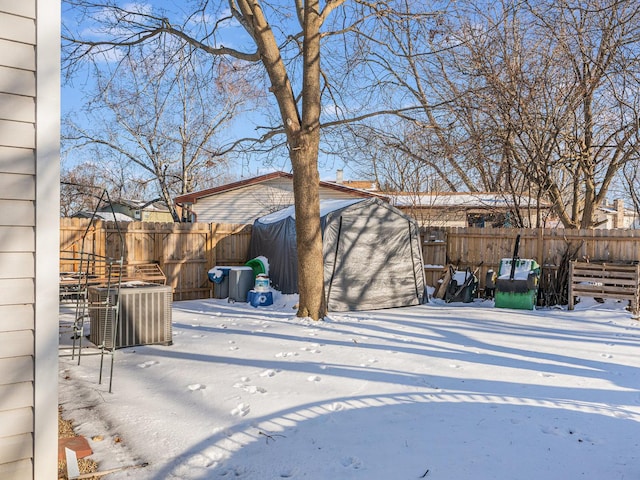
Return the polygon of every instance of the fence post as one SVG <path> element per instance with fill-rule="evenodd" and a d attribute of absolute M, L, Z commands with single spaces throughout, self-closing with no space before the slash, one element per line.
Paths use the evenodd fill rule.
<path fill-rule="evenodd" d="M 217 263 L 217 256 L 216 247 L 217 241 L 216 232 L 219 224 L 214 223 L 210 223 L 209 226 L 207 240 L 207 249 L 208 269 L 213 268 Z"/>
<path fill-rule="evenodd" d="M 154 224 L 153 235 L 154 260 L 158 263 L 159 266 L 164 272 L 165 268 L 164 261 L 165 259 L 163 245 L 163 237 L 166 224 L 162 223 L 163 224 Z"/>
<path fill-rule="evenodd" d="M 543 265 L 545 261 L 544 256 L 544 232 L 542 227 L 537 227 L 536 232 L 537 237 L 536 240 L 537 244 L 536 248 L 537 256 L 537 260 L 540 265 Z"/>
<path fill-rule="evenodd" d="M 96 249 L 95 254 L 100 257 L 105 258 L 107 257 L 107 228 L 104 221 L 100 220 L 96 220 L 93 226 L 94 228 L 94 248 Z"/>

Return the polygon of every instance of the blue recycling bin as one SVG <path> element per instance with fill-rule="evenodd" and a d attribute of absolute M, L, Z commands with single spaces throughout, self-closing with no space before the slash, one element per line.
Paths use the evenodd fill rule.
<path fill-rule="evenodd" d="M 208 275 L 209 281 L 213 282 L 213 298 L 221 299 L 229 297 L 229 272 L 232 267 L 222 266 L 216 266 L 208 271 Z"/>

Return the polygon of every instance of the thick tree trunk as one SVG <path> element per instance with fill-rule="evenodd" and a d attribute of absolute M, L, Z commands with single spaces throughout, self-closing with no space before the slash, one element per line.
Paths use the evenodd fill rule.
<path fill-rule="evenodd" d="M 303 50 L 303 76 L 301 128 L 296 138 L 292 137 L 290 142 L 294 181 L 298 262 L 298 278 L 300 298 L 298 316 L 312 318 L 316 320 L 323 318 L 326 312 L 324 289 L 324 282 L 321 227 L 320 221 L 318 159 L 320 135 L 319 124 L 321 106 L 320 81 L 320 6 L 318 0 L 305 0 L 303 22 L 304 37 Z"/>
<path fill-rule="evenodd" d="M 317 130 L 303 133 L 299 138 L 299 144 L 291 151 L 291 159 L 293 167 L 293 180 L 296 218 L 296 227 L 298 262 L 299 309 L 297 313 L 298 317 L 310 317 L 316 320 L 323 318 L 326 313 L 322 248 L 322 239 L 320 221 L 319 194 L 319 176 L 317 165 L 319 138 Z"/>

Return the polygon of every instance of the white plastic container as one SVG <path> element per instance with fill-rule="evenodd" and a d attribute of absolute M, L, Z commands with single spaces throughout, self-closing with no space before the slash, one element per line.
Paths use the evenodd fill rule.
<path fill-rule="evenodd" d="M 269 278 L 267 275 L 263 274 L 259 274 L 256 278 L 255 280 L 254 289 L 256 292 L 269 292 L 270 290 L 269 282 Z"/>

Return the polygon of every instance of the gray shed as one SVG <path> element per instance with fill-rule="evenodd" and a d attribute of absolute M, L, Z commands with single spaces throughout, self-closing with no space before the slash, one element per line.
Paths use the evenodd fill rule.
<path fill-rule="evenodd" d="M 425 284 L 419 229 L 415 220 L 378 198 L 321 201 L 321 223 L 323 239 L 324 274 L 325 293 L 329 311 L 344 311 L 378 309 L 422 304 Z M 252 258 L 261 255 L 265 256 L 269 263 L 269 276 L 275 288 L 285 294 L 297 293 L 298 286 L 296 236 L 294 210 L 293 206 L 259 218 L 253 223 L 250 252 Z"/>

